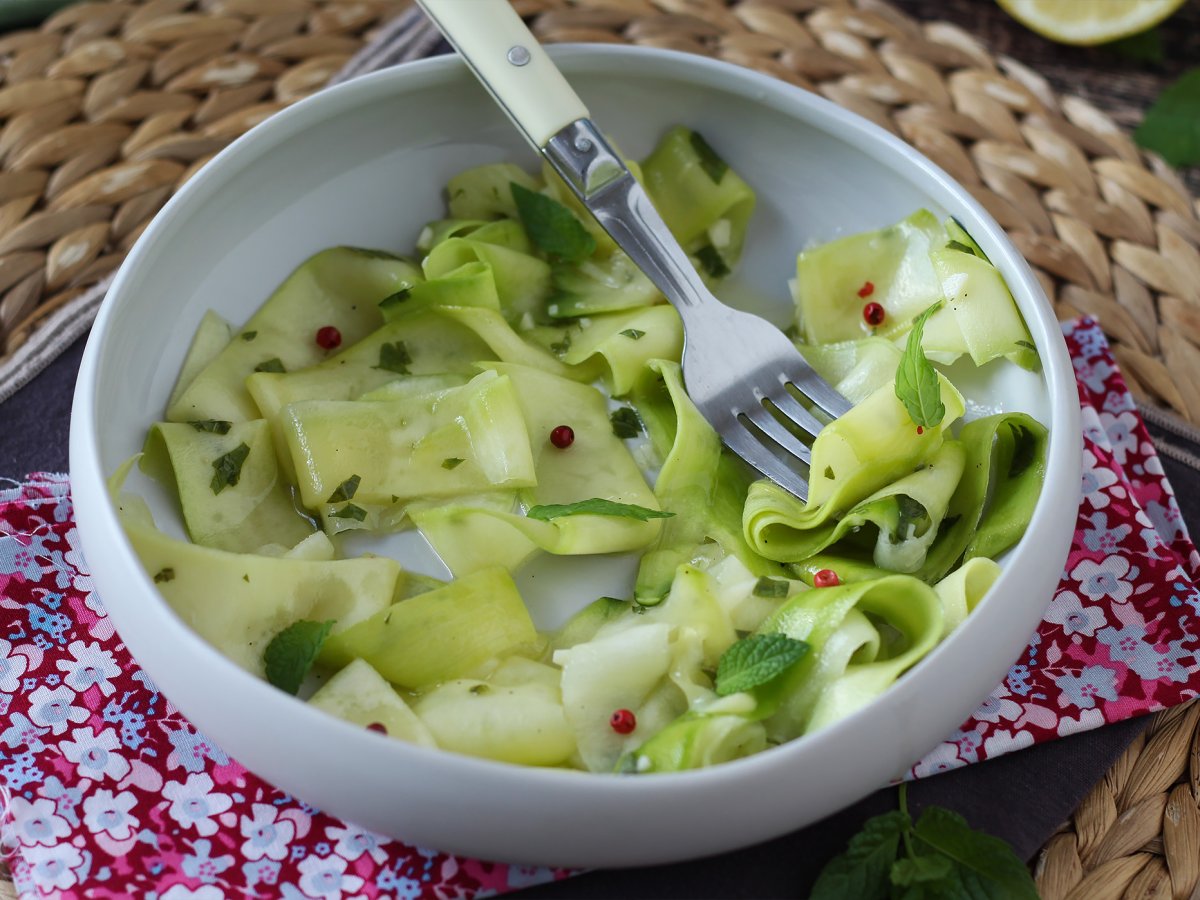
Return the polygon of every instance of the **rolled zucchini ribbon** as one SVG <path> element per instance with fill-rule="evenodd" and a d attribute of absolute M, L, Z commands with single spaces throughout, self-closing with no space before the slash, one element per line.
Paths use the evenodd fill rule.
<path fill-rule="evenodd" d="M 784 575 L 783 568 L 753 551 L 742 535 L 741 514 L 749 481 L 745 469 L 723 451 L 720 439 L 689 398 L 684 387 L 679 363 L 654 359 L 634 389 L 633 399 L 656 451 L 664 461 L 653 488 L 662 506 L 678 514 L 665 522 L 656 542 L 641 558 L 634 595 L 642 605 L 658 604 L 667 593 L 680 565 L 691 560 L 704 542 L 715 541 L 724 552 L 736 555 L 755 575 Z"/>
<path fill-rule="evenodd" d="M 895 575 L 869 581 L 795 593 L 760 626 L 758 634 L 780 633 L 808 644 L 808 652 L 771 680 L 748 691 L 732 694 L 695 707 L 618 761 L 618 771 L 629 773 L 676 771 L 723 762 L 818 729 L 855 712 L 886 690 L 901 674 L 926 655 L 943 635 L 943 602 L 935 590 L 911 576 Z"/>
<path fill-rule="evenodd" d="M 876 566 L 891 562 L 911 570 L 920 566 L 919 550 L 928 545 L 930 531 L 936 534 L 937 522 L 962 468 L 961 453 L 945 449 L 947 428 L 965 411 L 962 395 L 940 374 L 941 396 L 947 412 L 939 426 L 917 428 L 890 383 L 880 387 L 842 417 L 826 426 L 814 442 L 809 477 L 810 492 L 807 504 L 767 480 L 756 481 L 750 488 L 742 517 L 746 543 L 762 557 L 788 563 L 800 562 L 820 551 L 857 526 L 870 520 L 880 527 L 881 543 L 876 545 Z M 911 544 L 902 550 L 889 545 L 895 537 Z M 917 515 L 917 505 L 925 511 Z"/>

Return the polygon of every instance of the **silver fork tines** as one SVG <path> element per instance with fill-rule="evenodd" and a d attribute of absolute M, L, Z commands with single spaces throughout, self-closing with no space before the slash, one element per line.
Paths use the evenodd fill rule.
<path fill-rule="evenodd" d="M 815 373 L 792 343 L 779 329 L 760 317 L 727 307 L 712 295 L 638 183 L 592 123 L 582 118 L 559 131 L 541 151 L 610 235 L 678 310 L 684 325 L 683 377 L 690 398 L 730 448 L 766 477 L 802 499 L 807 499 L 807 481 L 794 466 L 811 462 L 811 449 L 799 434 L 814 438 L 824 424 L 797 397 L 804 397 L 833 419 L 845 413 L 851 405 Z"/>

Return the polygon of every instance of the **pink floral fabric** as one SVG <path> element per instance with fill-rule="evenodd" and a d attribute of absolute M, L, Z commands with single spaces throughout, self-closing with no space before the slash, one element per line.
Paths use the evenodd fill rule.
<path fill-rule="evenodd" d="M 255 777 L 194 728 L 159 692 L 122 645 L 95 592 L 79 551 L 67 481 L 62 476 L 40 475 L 0 493 L 0 843 L 22 896 L 217 900 L 222 897 L 462 899 L 492 895 L 565 876 L 566 871 L 488 863 L 406 845 L 333 818 Z M 1097 325 L 1086 320 L 1065 329 L 1076 368 L 1085 427 L 1085 455 L 1077 532 L 1063 579 L 1030 645 L 1001 685 L 967 723 L 910 771 L 913 778 L 949 769 L 1048 739 L 1170 706 L 1195 696 L 1200 684 L 1200 597 L 1194 585 L 1200 565 L 1156 456 Z"/>
<path fill-rule="evenodd" d="M 986 701 L 963 726 L 913 767 L 909 777 L 920 777 L 972 763 L 1041 742 L 1175 705 L 1196 697 L 1200 686 L 1200 594 L 1196 586 L 1200 556 L 1191 540 L 1154 447 L 1096 321 L 1085 319 L 1063 325 L 1078 384 L 1084 435 L 1083 468 L 1076 530 L 1061 582 L 1026 650 Z"/>

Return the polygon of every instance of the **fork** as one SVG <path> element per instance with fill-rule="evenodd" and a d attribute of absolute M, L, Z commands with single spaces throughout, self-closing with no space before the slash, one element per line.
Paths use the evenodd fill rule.
<path fill-rule="evenodd" d="M 677 309 L 684 326 L 683 378 L 690 399 L 731 450 L 768 479 L 805 501 L 809 485 L 794 465 L 811 463 L 811 449 L 799 435 L 816 436 L 824 424 L 800 398 L 834 419 L 847 411 L 851 404 L 815 372 L 781 330 L 761 317 L 731 308 L 712 296 L 642 188 L 590 119 L 589 111 L 506 0 L 417 0 L 420 5 L 528 141 L 540 152 L 619 246 Z"/>

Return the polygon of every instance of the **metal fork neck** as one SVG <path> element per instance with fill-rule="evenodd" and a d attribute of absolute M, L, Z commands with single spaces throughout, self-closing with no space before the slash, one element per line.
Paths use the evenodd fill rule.
<path fill-rule="evenodd" d="M 683 315 L 686 308 L 717 304 L 697 274 L 694 267 L 677 243 L 643 189 L 615 151 L 589 119 L 580 119 L 563 128 L 551 138 L 541 152 L 570 188 L 621 248 Z"/>

